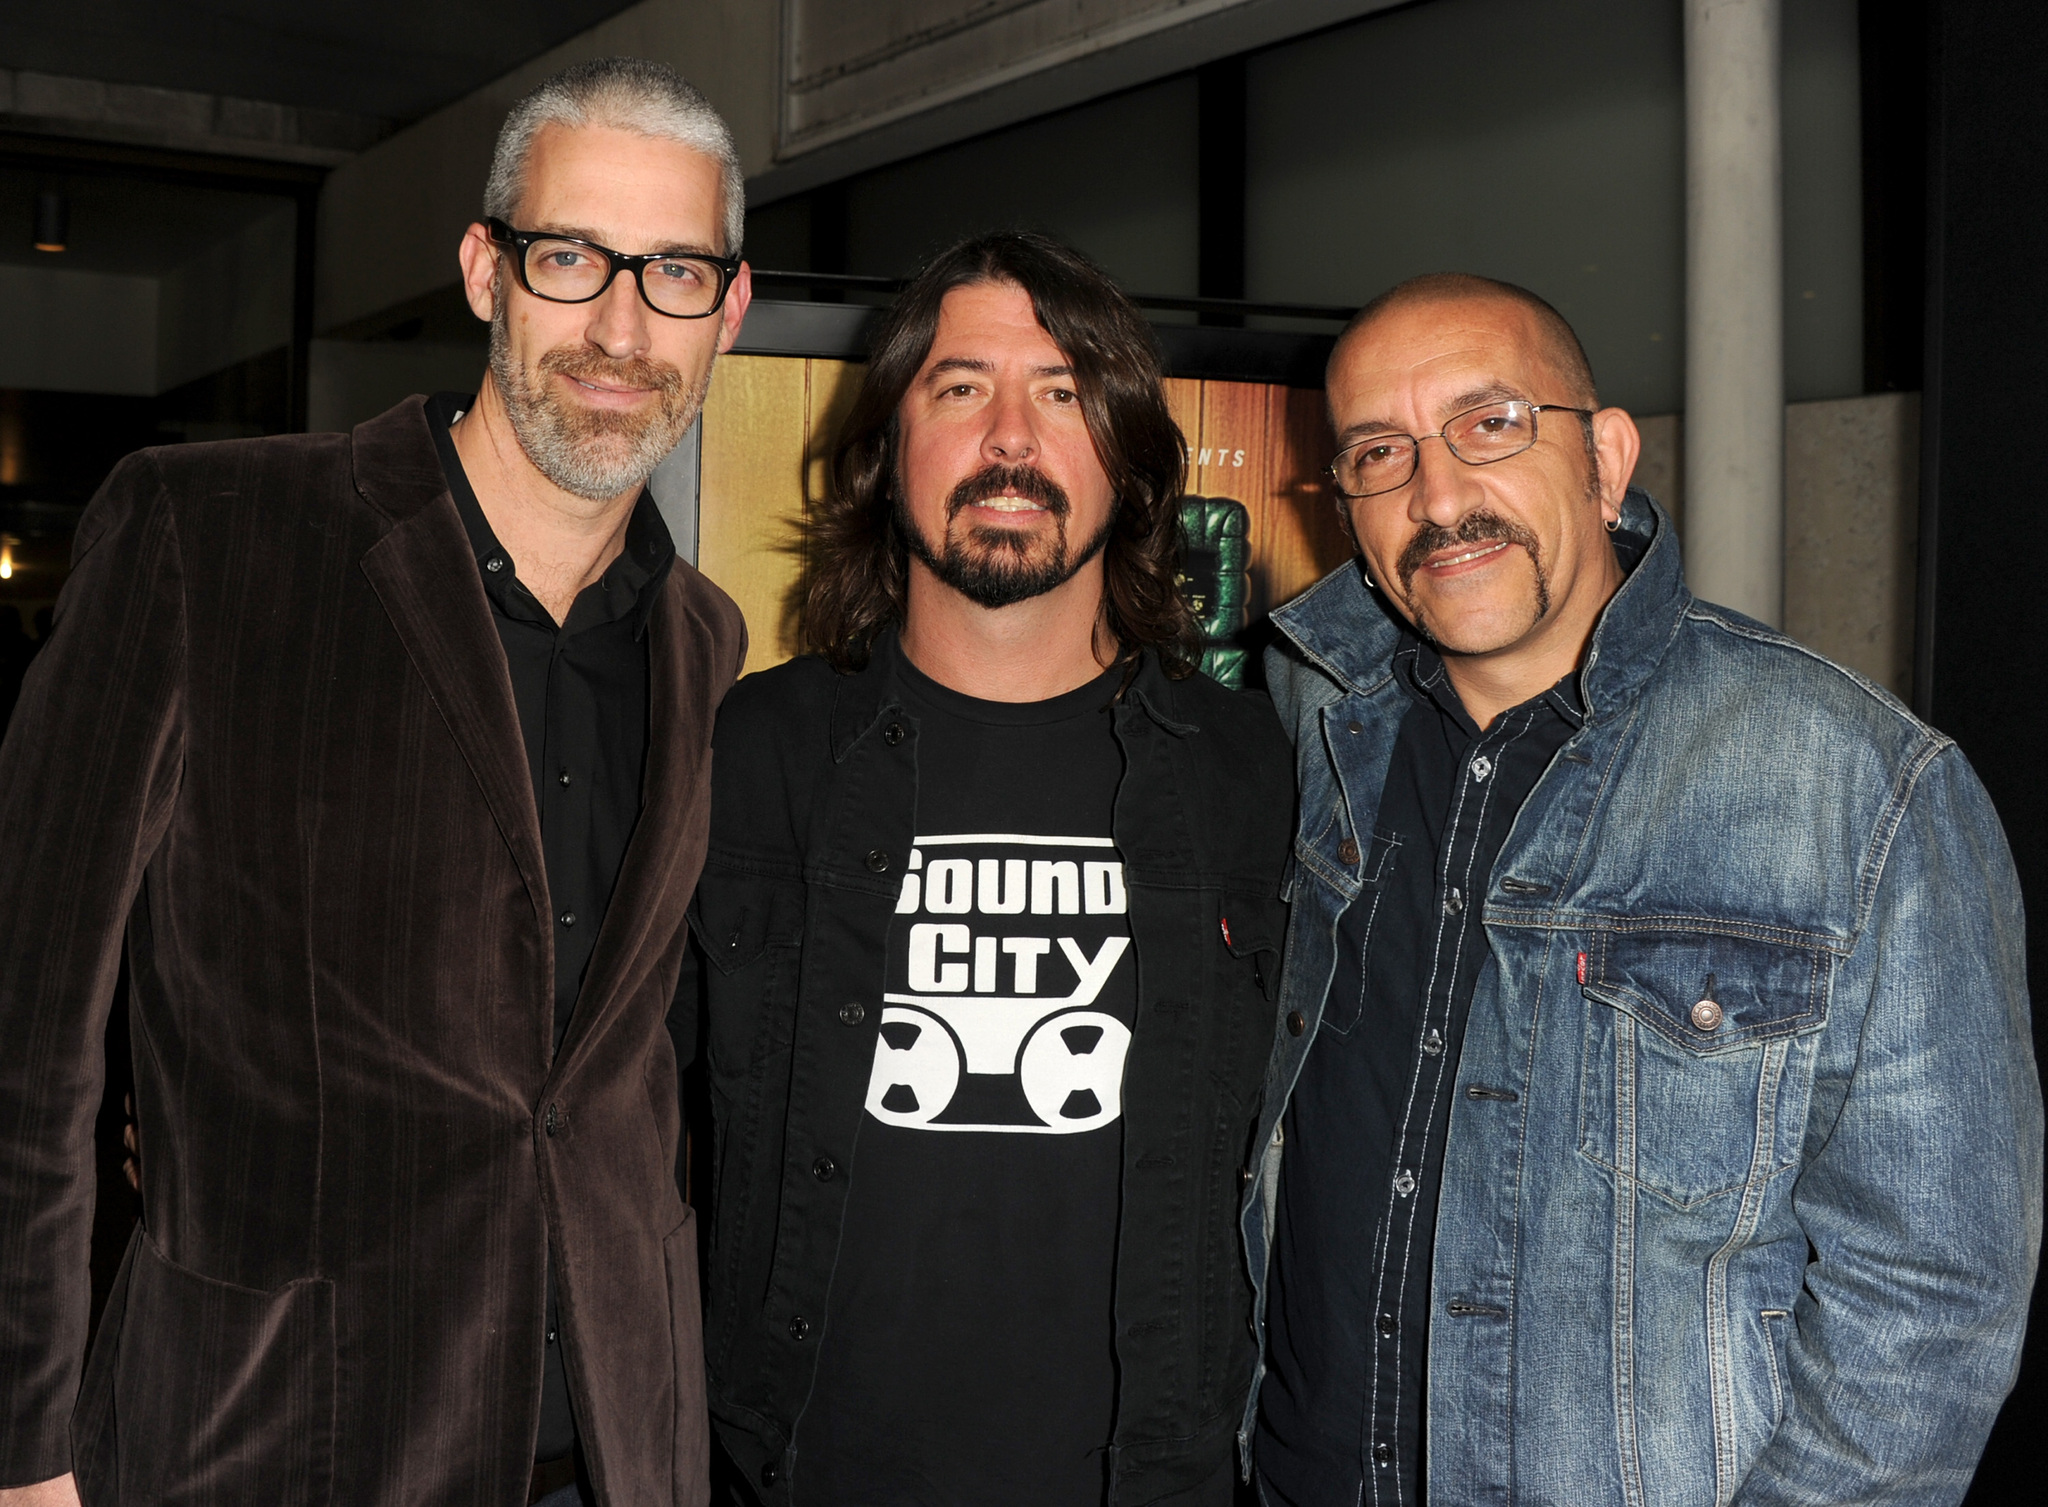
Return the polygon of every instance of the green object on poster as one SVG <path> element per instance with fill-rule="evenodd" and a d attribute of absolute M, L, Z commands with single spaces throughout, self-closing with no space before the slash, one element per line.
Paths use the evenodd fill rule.
<path fill-rule="evenodd" d="M 1241 688 L 1249 653 L 1234 641 L 1247 624 L 1249 596 L 1249 514 L 1243 504 L 1231 498 L 1189 496 L 1182 503 L 1183 563 L 1178 583 L 1196 619 L 1205 643 L 1200 668 L 1226 686 Z"/>

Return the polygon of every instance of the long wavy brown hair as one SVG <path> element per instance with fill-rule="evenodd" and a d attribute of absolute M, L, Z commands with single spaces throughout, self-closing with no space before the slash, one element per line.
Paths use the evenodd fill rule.
<path fill-rule="evenodd" d="M 1181 551 L 1179 512 L 1185 477 L 1185 443 L 1166 406 L 1157 349 L 1144 319 L 1104 272 L 1078 253 L 1040 234 L 1003 230 L 962 241 L 933 260 L 900 296 L 876 334 L 865 379 L 833 452 L 831 492 L 806 526 L 808 580 L 802 630 L 805 645 L 843 672 L 864 666 L 876 635 L 905 614 L 908 548 L 898 526 L 899 406 L 931 350 L 944 297 L 955 288 L 994 283 L 1017 285 L 1030 296 L 1038 323 L 1065 355 L 1097 455 L 1112 485 L 1115 509 L 1104 552 L 1104 621 L 1123 661 L 1154 648 L 1169 674 L 1184 677 L 1199 659 L 1201 636 L 1176 583 Z"/>

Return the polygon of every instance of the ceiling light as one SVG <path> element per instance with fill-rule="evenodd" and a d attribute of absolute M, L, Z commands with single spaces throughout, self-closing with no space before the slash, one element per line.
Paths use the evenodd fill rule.
<path fill-rule="evenodd" d="M 44 191 L 37 195 L 34 221 L 33 244 L 35 249 L 46 252 L 63 252 L 66 248 L 68 225 L 68 205 L 64 194 L 53 191 Z"/>

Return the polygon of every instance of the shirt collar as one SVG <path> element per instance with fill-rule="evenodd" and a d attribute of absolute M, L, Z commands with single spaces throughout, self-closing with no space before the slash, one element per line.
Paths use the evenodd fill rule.
<path fill-rule="evenodd" d="M 621 553 L 593 585 L 579 594 L 561 631 L 571 632 L 630 617 L 635 638 L 641 636 L 675 558 L 673 540 L 650 492 L 643 487 L 628 521 Z M 473 395 L 443 392 L 429 399 L 425 410 L 446 481 L 479 565 L 487 595 L 509 617 L 554 626 L 548 613 L 517 578 L 516 567 L 492 530 L 463 468 L 450 433 L 452 423 L 474 403 Z"/>
<path fill-rule="evenodd" d="M 1394 675 L 1414 699 L 1429 701 L 1474 740 L 1483 734 L 1462 703 L 1438 651 L 1409 630 L 1402 629 L 1391 663 Z M 1552 711 L 1574 729 L 1584 725 L 1586 715 L 1580 697 L 1577 673 L 1566 675 L 1550 687 L 1508 712 L 1529 708 Z"/>

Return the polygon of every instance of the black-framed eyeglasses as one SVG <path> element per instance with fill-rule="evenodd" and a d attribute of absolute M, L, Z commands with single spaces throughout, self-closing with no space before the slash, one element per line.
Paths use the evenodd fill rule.
<path fill-rule="evenodd" d="M 1449 453 L 1465 464 L 1479 466 L 1507 459 L 1531 448 L 1538 438 L 1537 414 L 1556 410 L 1589 419 L 1593 411 L 1568 406 L 1535 404 L 1522 400 L 1500 400 L 1466 410 L 1445 421 L 1437 432 L 1419 437 L 1395 432 L 1371 435 L 1341 449 L 1326 470 L 1338 491 L 1347 498 L 1362 498 L 1403 488 L 1415 475 L 1421 439 L 1442 438 Z"/>
<path fill-rule="evenodd" d="M 622 271 L 631 274 L 643 301 L 656 312 L 672 318 L 703 318 L 719 310 L 742 261 L 697 253 L 624 254 L 588 240 L 552 233 L 517 230 L 493 217 L 485 222 L 493 242 L 510 250 L 519 281 L 528 292 L 545 300 L 572 304 L 592 301 L 602 295 Z"/>

